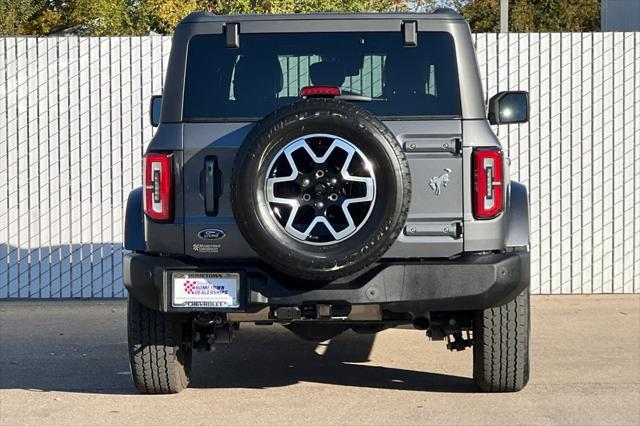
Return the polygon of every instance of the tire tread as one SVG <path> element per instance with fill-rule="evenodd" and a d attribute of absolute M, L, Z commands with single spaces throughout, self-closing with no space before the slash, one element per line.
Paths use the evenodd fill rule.
<path fill-rule="evenodd" d="M 158 312 L 145 307 L 129 296 L 128 311 L 128 334 L 129 354 L 132 377 L 136 387 L 140 392 L 150 394 L 162 394 L 177 393 L 188 387 L 191 359 L 191 350 L 182 351 L 180 347 L 182 340 L 182 320 L 177 316 Z"/>
<path fill-rule="evenodd" d="M 521 390 L 527 384 L 529 377 L 529 354 L 530 306 L 529 289 L 528 287 L 512 301 L 504 305 L 486 309 L 477 313 L 474 326 L 473 371 L 474 380 L 480 389 L 487 392 L 513 392 Z"/>

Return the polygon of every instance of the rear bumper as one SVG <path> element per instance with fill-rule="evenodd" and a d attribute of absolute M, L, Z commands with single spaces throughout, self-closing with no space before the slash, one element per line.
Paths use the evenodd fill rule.
<path fill-rule="evenodd" d="M 296 283 L 296 278 L 284 276 L 264 265 L 243 263 L 233 264 L 197 263 L 179 259 L 138 253 L 127 253 L 124 258 L 124 283 L 130 294 L 137 300 L 150 308 L 165 312 L 186 310 L 172 308 L 170 291 L 171 274 L 175 271 L 208 272 L 239 272 L 241 277 L 241 306 L 232 312 L 255 312 L 267 306 L 296 306 L 326 303 L 344 303 L 352 305 L 379 304 L 386 310 L 394 312 L 426 312 L 476 310 L 504 304 L 515 298 L 529 283 L 529 252 L 521 251 L 496 254 L 466 255 L 454 260 L 429 260 L 399 263 L 381 262 L 355 276 L 328 283 Z M 199 308 L 194 310 L 212 310 L 225 311 L 220 309 Z"/>

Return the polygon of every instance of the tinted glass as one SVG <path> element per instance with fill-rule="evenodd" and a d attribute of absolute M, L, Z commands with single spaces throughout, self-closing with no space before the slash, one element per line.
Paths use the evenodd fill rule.
<path fill-rule="evenodd" d="M 162 98 L 161 96 L 155 96 L 152 98 L 151 105 L 151 122 L 152 126 L 158 126 L 160 119 L 161 110 Z"/>
<path fill-rule="evenodd" d="M 241 34 L 239 49 L 226 48 L 223 35 L 203 35 L 192 37 L 188 50 L 184 106 L 184 119 L 192 121 L 225 118 L 260 118 L 277 108 L 298 100 L 301 87 L 313 85 L 329 85 L 341 87 L 343 95 L 361 95 L 369 99 L 357 103 L 376 115 L 386 117 L 413 116 L 460 116 L 460 108 L 458 81 L 453 40 L 448 33 L 426 32 L 418 34 L 418 47 L 403 47 L 402 32 L 285 34 Z"/>
<path fill-rule="evenodd" d="M 499 102 L 499 117 L 501 123 L 511 123 L 526 122 L 528 118 L 528 102 L 527 95 L 520 93 L 508 93 L 501 98 Z"/>

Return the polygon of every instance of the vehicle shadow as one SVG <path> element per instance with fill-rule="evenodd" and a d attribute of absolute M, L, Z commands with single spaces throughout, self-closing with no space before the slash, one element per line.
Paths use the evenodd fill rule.
<path fill-rule="evenodd" d="M 240 336 L 237 342 L 228 347 L 220 347 L 211 354 L 200 354 L 194 367 L 191 387 L 200 388 L 266 388 L 289 385 L 300 382 L 322 383 L 336 385 L 430 392 L 476 392 L 473 381 L 466 377 L 412 370 L 386 366 L 363 364 L 369 360 L 369 355 L 374 343 L 375 335 L 360 335 L 349 331 L 323 344 L 302 341 L 293 335 L 254 328 Z"/>
<path fill-rule="evenodd" d="M 129 372 L 126 338 L 126 309 L 124 301 L 112 301 L 4 302 L 0 304 L 0 389 L 22 389 L 34 391 L 54 391 L 88 393 L 135 394 Z M 347 332 L 323 345 L 301 340 L 282 327 L 243 326 L 232 345 L 218 345 L 213 353 L 195 353 L 191 388 L 246 388 L 263 389 L 293 385 L 300 382 L 307 382 L 360 387 L 435 392 L 476 392 L 473 383 L 469 378 L 400 368 L 395 366 L 373 365 L 368 362 L 375 336 Z M 393 363 L 402 364 L 402 359 Z"/>
<path fill-rule="evenodd" d="M 300 382 L 322 383 L 334 385 L 433 392 L 476 392 L 473 381 L 466 377 L 412 370 L 386 366 L 365 364 L 369 357 L 376 336 L 347 332 L 323 344 L 303 341 L 284 330 L 252 328 L 240 334 L 238 340 L 228 347 L 220 346 L 212 354 L 199 354 L 194 365 L 191 387 L 200 388 L 266 388 L 291 385 Z"/>

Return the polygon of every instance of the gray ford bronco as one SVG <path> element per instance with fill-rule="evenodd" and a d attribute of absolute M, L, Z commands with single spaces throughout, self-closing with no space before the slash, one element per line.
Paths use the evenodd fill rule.
<path fill-rule="evenodd" d="M 481 390 L 493 392 L 518 391 L 527 384 L 529 373 L 529 235 L 527 188 L 509 179 L 508 160 L 489 124 L 518 123 L 528 120 L 528 98 L 526 92 L 501 92 L 485 103 L 470 29 L 460 15 L 447 9 L 428 14 L 328 14 L 273 16 L 217 16 L 207 13 L 192 13 L 178 25 L 173 40 L 163 95 L 151 99 L 151 122 L 158 128 L 144 156 L 143 186 L 132 191 L 126 207 L 124 281 L 129 294 L 128 335 L 131 369 L 135 385 L 143 393 L 176 393 L 188 386 L 193 352 L 231 342 L 241 323 L 280 324 L 304 340 L 325 341 L 345 331 L 375 333 L 391 327 L 412 325 L 435 340 L 446 340 L 451 351 L 473 347 L 473 378 Z"/>

